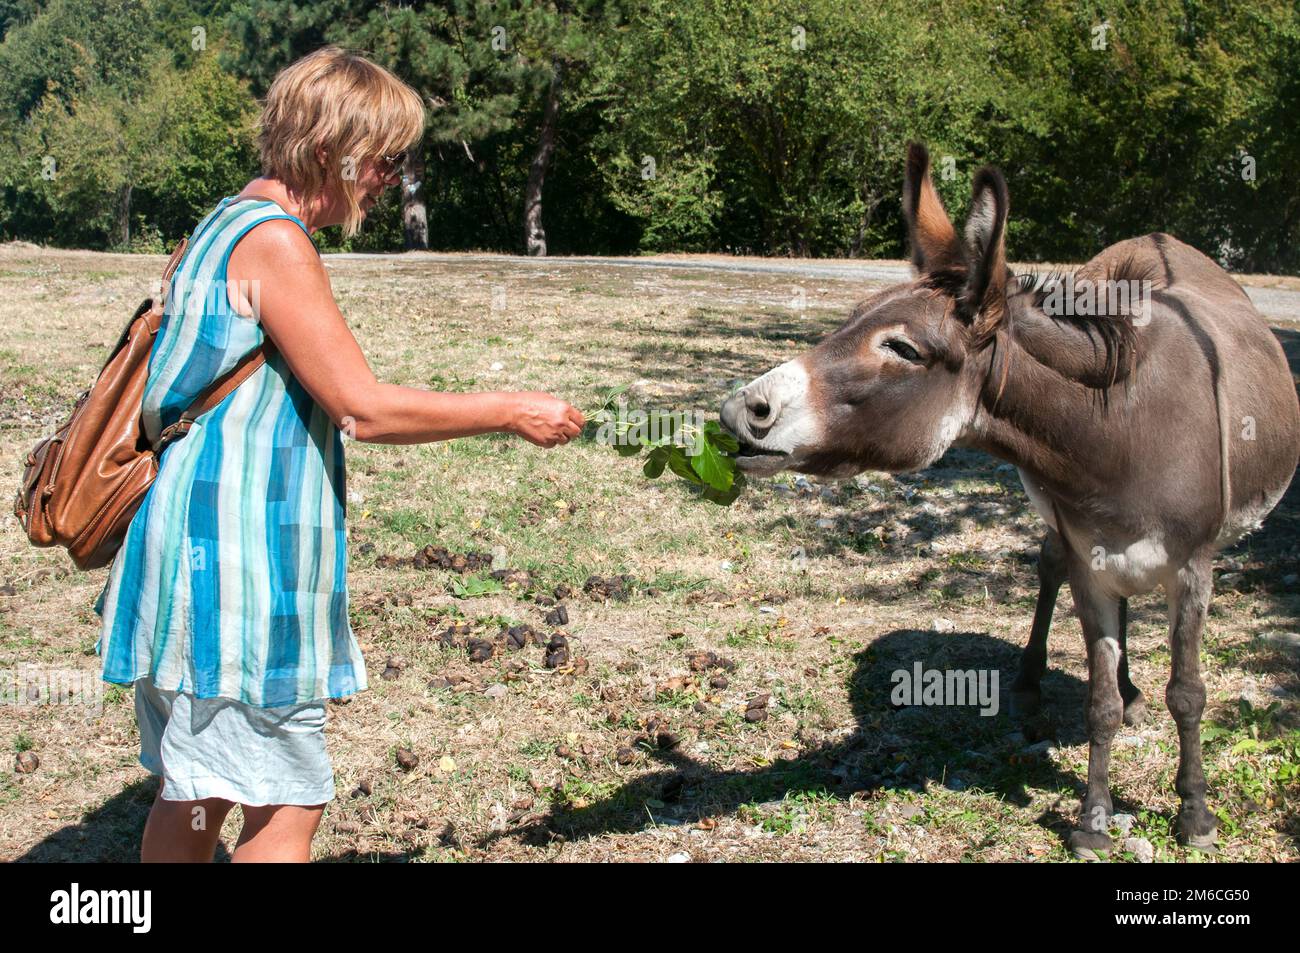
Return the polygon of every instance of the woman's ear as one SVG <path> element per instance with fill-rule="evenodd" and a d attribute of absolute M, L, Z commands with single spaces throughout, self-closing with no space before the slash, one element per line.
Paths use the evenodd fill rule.
<path fill-rule="evenodd" d="M 928 153 L 924 146 L 914 143 L 909 146 L 902 201 L 909 232 L 913 263 L 921 275 L 949 268 L 961 266 L 964 262 L 963 249 L 930 176 L 930 163 Z"/>
<path fill-rule="evenodd" d="M 315 148 L 315 157 L 322 168 L 327 168 L 328 164 L 328 154 L 324 147 L 318 144 Z"/>
<path fill-rule="evenodd" d="M 1005 250 L 1005 231 L 1009 208 L 1009 197 L 1004 178 L 996 168 L 986 167 L 978 172 L 974 180 L 972 202 L 966 226 L 966 257 L 968 269 L 968 280 L 962 299 L 967 314 L 972 321 L 976 340 L 986 340 L 1006 317 L 1007 284 L 1009 275 Z"/>

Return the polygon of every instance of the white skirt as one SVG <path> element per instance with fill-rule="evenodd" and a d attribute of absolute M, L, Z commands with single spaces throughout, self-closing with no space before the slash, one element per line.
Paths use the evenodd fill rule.
<path fill-rule="evenodd" d="M 187 801 L 216 798 L 247 805 L 322 805 L 335 797 L 334 778 L 324 739 L 326 711 L 323 700 L 276 708 L 256 708 L 228 698 L 196 698 L 189 694 L 157 689 L 148 677 L 136 680 L 136 709 L 141 737 L 140 762 L 145 769 L 164 778 L 163 800 Z"/>

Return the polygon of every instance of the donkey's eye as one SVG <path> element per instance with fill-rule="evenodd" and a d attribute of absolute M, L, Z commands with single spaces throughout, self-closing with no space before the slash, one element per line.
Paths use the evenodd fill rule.
<path fill-rule="evenodd" d="M 921 363 L 921 356 L 909 343 L 901 339 L 889 339 L 884 342 L 884 346 L 906 360 L 913 363 Z"/>

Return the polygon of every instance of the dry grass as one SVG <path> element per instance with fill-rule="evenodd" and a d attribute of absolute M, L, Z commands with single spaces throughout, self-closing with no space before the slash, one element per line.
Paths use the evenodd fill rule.
<path fill-rule="evenodd" d="M 955 452 L 922 477 L 869 476 L 831 487 L 762 480 L 726 510 L 701 501 L 678 482 L 643 480 L 638 465 L 588 441 L 548 453 L 502 437 L 409 448 L 349 444 L 352 622 L 371 669 L 372 690 L 332 707 L 328 735 L 339 787 L 315 845 L 319 859 L 660 860 L 682 853 L 694 860 L 1060 860 L 1085 779 L 1082 641 L 1066 589 L 1057 612 L 1043 714 L 1026 725 L 966 708 L 892 710 L 890 673 L 921 659 L 927 667 L 997 669 L 1005 700 L 1032 610 L 1039 528 L 1014 475 L 983 455 Z M 415 258 L 331 261 L 336 293 L 379 377 L 395 382 L 448 389 L 547 389 L 589 408 L 607 388 L 633 380 L 636 399 L 665 407 L 714 409 L 731 384 L 794 354 L 834 327 L 868 288 L 835 278 L 806 281 L 807 314 L 791 312 L 792 278 L 538 263 L 432 262 Z M 1232 553 L 1243 568 L 1219 584 L 1204 648 L 1212 723 L 1206 756 L 1225 860 L 1300 859 L 1296 661 L 1260 636 L 1296 630 L 1300 610 L 1293 496 L 1259 535 Z M 0 859 L 131 859 L 155 786 L 136 761 L 138 739 L 130 691 L 109 688 L 99 714 L 70 706 L 0 706 Z M 159 265 L 154 258 L 0 248 L 0 482 L 14 487 L 22 454 L 84 388 Z M 0 668 L 35 665 L 97 673 L 95 599 L 106 574 L 71 572 L 62 553 L 32 550 L 9 520 L 0 550 Z M 1154 711 L 1146 726 L 1122 730 L 1113 761 L 1113 796 L 1162 859 L 1201 859 L 1172 842 L 1176 736 L 1162 700 L 1168 662 L 1163 604 L 1153 596 L 1132 603 L 1133 674 Z M 566 603 L 574 664 L 547 670 L 537 645 L 478 664 L 435 639 L 454 620 L 489 638 L 510 622 L 552 631 L 534 597 L 560 584 L 579 589 Z M 426 544 L 493 552 L 533 575 L 533 587 L 462 600 L 450 595 L 451 572 L 375 566 L 377 556 L 408 556 Z M 579 591 L 591 574 L 632 576 L 630 599 L 599 601 Z M 691 671 L 692 652 L 720 654 L 735 670 Z M 41 763 L 31 775 L 12 771 L 15 750 L 30 747 Z M 764 721 L 746 721 L 747 705 L 770 693 Z M 411 748 L 420 764 L 406 772 L 394 762 L 398 747 Z M 453 688 L 428 687 L 433 678 L 460 678 Z M 234 845 L 236 811 L 223 838 Z"/>

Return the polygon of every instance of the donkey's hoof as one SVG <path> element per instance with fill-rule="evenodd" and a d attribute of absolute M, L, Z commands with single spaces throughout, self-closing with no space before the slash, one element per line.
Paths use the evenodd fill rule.
<path fill-rule="evenodd" d="M 1125 725 L 1132 727 L 1138 726 L 1147 720 L 1148 712 L 1145 697 L 1139 691 L 1133 698 L 1125 703 L 1124 708 L 1123 721 Z"/>
<path fill-rule="evenodd" d="M 1206 853 L 1217 853 L 1217 820 L 1206 810 L 1199 812 L 1181 811 L 1178 818 L 1178 841 L 1185 846 Z"/>
<path fill-rule="evenodd" d="M 1079 860 L 1094 861 L 1102 859 L 1113 849 L 1113 842 L 1109 835 L 1104 833 L 1076 829 L 1071 832 L 1069 839 L 1069 847 L 1073 856 Z"/>
<path fill-rule="evenodd" d="M 1013 688 L 1010 698 L 1009 712 L 1012 718 L 1021 719 L 1037 714 L 1041 708 L 1041 692 L 1037 689 L 1026 689 L 1018 690 Z"/>

